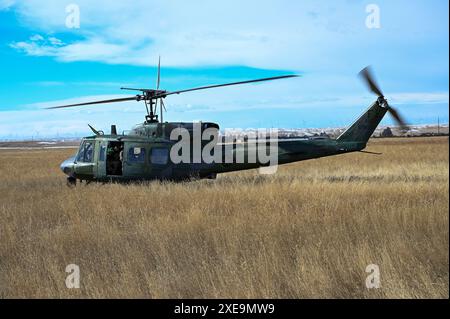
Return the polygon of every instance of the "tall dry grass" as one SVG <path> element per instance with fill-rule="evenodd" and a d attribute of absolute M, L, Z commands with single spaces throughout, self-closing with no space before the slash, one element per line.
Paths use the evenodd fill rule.
<path fill-rule="evenodd" d="M 275 176 L 262 177 L 254 171 L 221 176 L 218 180 L 179 184 L 107 185 L 91 184 L 69 189 L 57 165 L 72 153 L 65 150 L 41 151 L 0 151 L 0 298 L 81 298 L 141 298 L 254 298 L 449 298 L 449 206 L 448 138 L 373 140 L 369 149 L 384 155 L 351 154 L 298 163 L 282 167 Z M 365 285 L 367 264 L 378 264 L 381 272 L 381 288 L 368 290 Z M 66 289 L 67 264 L 78 264 L 81 271 L 81 289 Z"/>

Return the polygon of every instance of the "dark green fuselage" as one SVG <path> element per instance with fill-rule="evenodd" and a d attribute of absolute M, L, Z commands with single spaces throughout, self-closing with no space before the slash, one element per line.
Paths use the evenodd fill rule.
<path fill-rule="evenodd" d="M 170 140 L 170 132 L 177 127 L 191 127 L 193 123 L 145 123 L 132 130 L 131 134 L 123 135 L 97 135 L 84 138 L 77 155 L 61 164 L 61 168 L 66 175 L 73 179 L 104 182 L 113 181 L 124 182 L 138 180 L 179 180 L 203 178 L 215 178 L 217 174 L 235 171 L 258 168 L 268 164 L 259 162 L 249 161 L 248 153 L 256 146 L 248 141 L 237 143 L 217 143 L 221 149 L 222 159 L 227 156 L 244 159 L 240 162 L 227 163 L 223 160 L 217 162 L 207 163 L 203 162 L 197 163 L 173 163 L 170 154 L 172 148 L 178 141 Z M 361 117 L 340 136 L 336 139 L 322 137 L 312 138 L 278 139 L 276 143 L 278 157 L 277 164 L 285 164 L 305 160 L 363 150 L 366 146 L 368 140 L 386 113 L 386 109 L 377 100 Z M 202 123 L 205 127 L 218 129 L 217 125 L 213 123 Z"/>

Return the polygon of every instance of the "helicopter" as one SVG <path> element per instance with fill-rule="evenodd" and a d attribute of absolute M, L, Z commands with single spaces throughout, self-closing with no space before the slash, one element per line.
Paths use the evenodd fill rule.
<path fill-rule="evenodd" d="M 46 109 L 60 109 L 91 105 L 131 101 L 144 102 L 147 113 L 144 122 L 133 127 L 130 132 L 118 134 L 116 126 L 112 124 L 110 133 L 106 134 L 89 125 L 94 135 L 82 138 L 77 154 L 61 163 L 60 168 L 67 177 L 67 185 L 74 186 L 78 182 L 125 182 L 159 180 L 179 181 L 205 179 L 216 179 L 218 174 L 251 169 L 268 167 L 353 152 L 361 152 L 371 154 L 379 153 L 364 151 L 368 141 L 387 112 L 391 115 L 402 131 L 408 131 L 408 126 L 397 110 L 390 105 L 375 80 L 370 67 L 364 68 L 359 74 L 369 89 L 377 98 L 362 115 L 337 138 L 323 137 L 290 138 L 284 139 L 271 136 L 259 139 L 246 137 L 242 140 L 220 140 L 219 135 L 220 128 L 217 123 L 207 122 L 163 122 L 163 111 L 167 111 L 163 100 L 170 96 L 196 91 L 231 86 L 293 78 L 299 75 L 287 75 L 186 89 L 177 91 L 160 90 L 161 74 L 161 61 L 159 59 L 156 89 L 120 88 L 123 90 L 140 92 L 129 97 L 50 107 Z M 209 154 L 210 158 L 196 157 L 190 149 L 195 145 L 201 149 L 200 154 Z M 271 161 L 262 160 L 268 152 L 274 154 Z M 208 138 L 203 139 L 205 133 Z"/>

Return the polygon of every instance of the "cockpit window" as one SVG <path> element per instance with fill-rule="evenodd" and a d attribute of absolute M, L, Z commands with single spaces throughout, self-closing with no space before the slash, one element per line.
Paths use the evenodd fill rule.
<path fill-rule="evenodd" d="M 106 149 L 106 145 L 101 145 L 100 149 L 99 160 L 100 162 L 104 162 L 105 160 Z"/>
<path fill-rule="evenodd" d="M 80 148 L 77 158 L 77 162 L 85 163 L 89 163 L 93 162 L 93 154 L 94 147 L 92 142 L 84 142 Z"/>
<path fill-rule="evenodd" d="M 145 161 L 145 148 L 135 147 L 133 147 L 129 149 L 128 156 L 128 161 L 132 163 L 144 163 Z"/>

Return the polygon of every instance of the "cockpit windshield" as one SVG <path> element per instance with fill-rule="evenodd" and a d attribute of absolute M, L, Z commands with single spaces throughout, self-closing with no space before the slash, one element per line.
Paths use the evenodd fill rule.
<path fill-rule="evenodd" d="M 93 161 L 94 150 L 94 146 L 93 142 L 89 141 L 84 141 L 79 150 L 77 158 L 77 162 L 86 163 L 92 163 Z"/>

